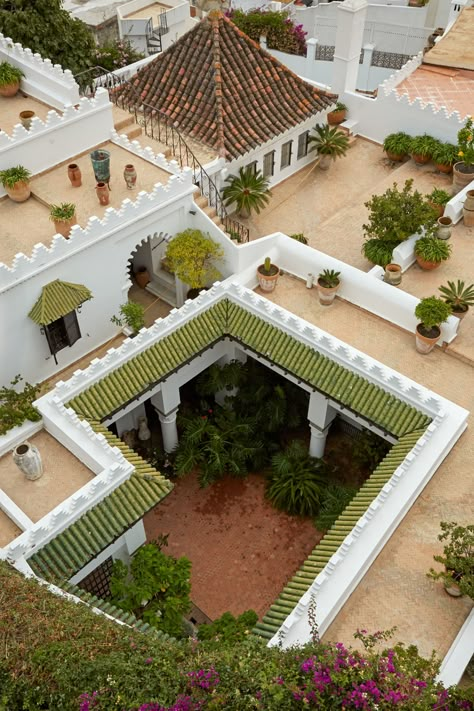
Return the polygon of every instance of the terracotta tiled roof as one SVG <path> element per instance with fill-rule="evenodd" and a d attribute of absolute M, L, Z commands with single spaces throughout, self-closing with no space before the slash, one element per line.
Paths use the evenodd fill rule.
<path fill-rule="evenodd" d="M 220 13 L 211 14 L 138 73 L 130 85 L 122 89 L 123 98 L 138 105 L 141 101 L 164 112 L 179 130 L 217 150 L 218 154 L 230 160 L 244 154 L 322 111 L 334 103 L 337 97 L 317 89 L 305 82 L 244 34 L 227 18 Z"/>

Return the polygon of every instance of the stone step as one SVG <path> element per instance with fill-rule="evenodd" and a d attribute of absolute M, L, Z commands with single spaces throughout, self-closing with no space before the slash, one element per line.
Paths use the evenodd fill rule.
<path fill-rule="evenodd" d="M 157 275 L 154 275 L 151 281 L 146 285 L 145 289 L 152 294 L 160 298 L 167 303 L 174 307 L 177 307 L 176 293 L 175 289 L 171 289 L 167 284 L 163 282 L 158 280 Z"/>
<path fill-rule="evenodd" d="M 204 208 L 208 207 L 208 203 L 207 199 L 203 195 L 199 193 L 195 193 L 194 200 L 194 201 L 199 207 L 204 209 Z"/>
<path fill-rule="evenodd" d="M 126 135 L 129 140 L 133 140 L 138 137 L 142 135 L 143 132 L 141 127 L 136 124 L 133 124 L 124 131 L 122 132 Z"/>
<path fill-rule="evenodd" d="M 114 122 L 114 129 L 119 133 L 125 128 L 134 124 L 134 117 L 131 115 L 118 119 Z"/>

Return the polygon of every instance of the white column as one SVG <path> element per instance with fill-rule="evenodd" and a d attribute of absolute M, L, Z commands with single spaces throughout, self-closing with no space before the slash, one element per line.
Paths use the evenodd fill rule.
<path fill-rule="evenodd" d="M 310 441 L 309 449 L 309 453 L 311 457 L 322 458 L 324 455 L 325 446 L 327 437 L 327 430 L 322 431 L 314 424 L 310 423 L 311 436 Z"/>
<path fill-rule="evenodd" d="M 359 60 L 362 47 L 365 23 L 368 4 L 366 0 L 346 0 L 337 7 L 337 29 L 331 90 L 337 94 L 342 94 L 347 91 L 355 92 L 359 68 Z"/>
<path fill-rule="evenodd" d="M 166 414 L 158 412 L 161 428 L 163 443 L 164 452 L 168 453 L 172 452 L 178 444 L 178 433 L 176 421 L 177 417 L 177 412 L 176 410 L 170 413 Z"/>
<path fill-rule="evenodd" d="M 316 51 L 318 40 L 314 38 L 309 38 L 306 43 L 307 47 L 306 60 L 305 77 L 311 79 L 315 76 L 315 61 Z"/>

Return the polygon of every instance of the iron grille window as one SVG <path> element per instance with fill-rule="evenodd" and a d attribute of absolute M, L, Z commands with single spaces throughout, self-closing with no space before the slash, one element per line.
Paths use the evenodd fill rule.
<path fill-rule="evenodd" d="M 113 558 L 109 557 L 82 580 L 78 584 L 79 587 L 97 597 L 103 599 L 108 599 L 110 596 L 110 580 L 113 563 Z"/>
<path fill-rule="evenodd" d="M 306 131 L 298 137 L 297 159 L 304 157 L 308 154 L 308 147 L 309 131 Z"/>
<path fill-rule="evenodd" d="M 287 167 L 291 164 L 292 152 L 292 145 L 293 141 L 290 141 L 282 145 L 281 152 L 281 161 L 280 168 L 282 169 Z"/>
<path fill-rule="evenodd" d="M 274 168 L 275 160 L 274 162 L 275 151 L 272 151 L 264 155 L 263 162 L 263 173 L 264 177 L 270 177 L 274 175 Z"/>
<path fill-rule="evenodd" d="M 78 322 L 76 312 L 72 311 L 64 316 L 49 324 L 44 326 L 45 334 L 47 339 L 51 354 L 55 355 L 59 351 L 68 346 L 72 346 L 81 336 Z"/>

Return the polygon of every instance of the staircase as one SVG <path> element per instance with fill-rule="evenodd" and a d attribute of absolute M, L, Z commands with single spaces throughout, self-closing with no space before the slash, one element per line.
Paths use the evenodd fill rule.
<path fill-rule="evenodd" d="M 134 116 L 114 105 L 113 109 L 114 125 L 115 131 L 120 135 L 126 135 L 129 140 L 133 140 L 142 135 L 142 127 L 135 122 Z"/>
<path fill-rule="evenodd" d="M 228 234 L 225 226 L 218 214 L 216 210 L 213 206 L 209 205 L 208 200 L 200 191 L 196 191 L 194 195 L 194 201 L 199 208 L 224 232 Z"/>
<path fill-rule="evenodd" d="M 176 288 L 176 283 L 175 276 L 163 269 L 159 269 L 158 271 L 151 275 L 151 281 L 146 285 L 145 289 L 155 296 L 174 307 L 177 307 Z"/>
<path fill-rule="evenodd" d="M 158 30 L 154 30 L 146 36 L 147 50 L 149 55 L 161 53 L 162 51 L 162 46 L 161 33 L 159 29 Z"/>
<path fill-rule="evenodd" d="M 348 146 L 351 147 L 357 140 L 357 135 L 354 135 L 354 130 L 356 130 L 358 125 L 358 121 L 348 119 L 341 124 L 337 127 L 348 136 Z"/>

